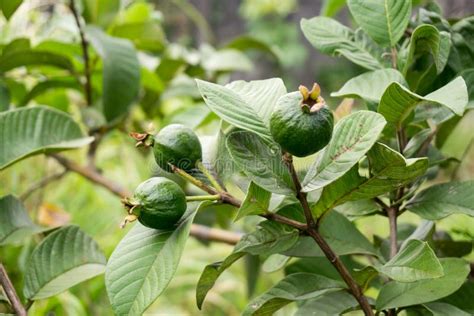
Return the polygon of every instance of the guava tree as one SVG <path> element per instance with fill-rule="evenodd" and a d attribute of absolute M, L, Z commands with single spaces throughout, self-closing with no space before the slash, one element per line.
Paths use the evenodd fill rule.
<path fill-rule="evenodd" d="M 28 303 L 56 294 L 75 284 L 105 271 L 105 282 L 111 305 L 117 315 L 141 315 L 163 293 L 175 274 L 189 236 L 235 244 L 234 250 L 224 260 L 207 265 L 196 285 L 196 301 L 199 309 L 223 272 L 240 259 L 250 256 L 262 258 L 266 272 L 284 270 L 284 277 L 271 288 L 251 299 L 243 315 L 270 315 L 295 301 L 298 314 L 339 314 L 357 310 L 366 315 L 387 314 L 468 315 L 474 313 L 472 299 L 474 284 L 470 278 L 471 266 L 466 259 L 472 251 L 472 241 L 453 240 L 451 232 L 438 229 L 436 222 L 453 214 L 474 215 L 474 181 L 448 181 L 462 161 L 444 154 L 443 149 L 462 117 L 472 109 L 474 72 L 473 39 L 474 20 L 470 17 L 456 21 L 445 20 L 434 2 L 414 12 L 410 0 L 347 0 L 348 8 L 359 28 L 354 30 L 328 17 L 322 16 L 301 20 L 301 29 L 308 41 L 322 53 L 348 59 L 367 71 L 348 81 L 330 96 L 358 99 L 359 109 L 344 102 L 333 113 L 325 100 L 329 94 L 317 84 L 287 89 L 280 78 L 252 81 L 236 81 L 223 85 L 210 82 L 213 77 L 196 79 L 196 86 L 208 109 L 220 119 L 214 143 L 205 148 L 193 130 L 183 124 L 168 125 L 158 132 L 129 130 L 138 147 L 149 148 L 165 176 L 177 176 L 198 189 L 200 194 L 189 195 L 174 182 L 164 177 L 148 178 L 132 193 L 113 183 L 91 167 L 83 167 L 59 155 L 57 151 L 89 145 L 89 154 L 106 130 L 117 128 L 116 120 L 126 120 L 130 101 L 123 112 L 116 106 L 107 107 L 104 89 L 102 115 L 107 123 L 85 137 L 71 116 L 46 108 L 30 107 L 5 111 L 0 116 L 3 148 L 0 163 L 2 169 L 29 155 L 47 153 L 68 170 L 78 173 L 122 197 L 125 208 L 123 224 L 133 225 L 107 260 L 96 244 L 76 226 L 67 226 L 48 233 L 33 251 L 25 278 L 24 295 Z M 41 231 L 28 217 L 20 201 L 11 195 L 2 198 L 2 231 L 6 240 Z M 193 223 L 198 214 L 209 209 L 235 221 L 260 218 L 243 236 L 205 229 Z M 382 215 L 390 233 L 387 239 L 374 235 L 372 240 L 357 227 L 357 220 Z M 3 267 L 0 278 L 14 312 L 25 314 L 25 306 L 15 292 Z M 95 29 L 85 28 L 86 34 L 81 33 L 82 44 L 89 37 L 99 55 L 109 51 L 99 45 L 113 40 Z M 398 228 L 398 216 L 410 212 L 422 219 L 418 227 Z M 105 70 L 109 56 L 103 55 L 103 88 L 134 78 L 126 73 L 114 77 L 116 81 L 108 82 Z M 89 92 L 88 48 L 82 53 L 85 100 Z M 125 84 L 121 95 L 109 95 L 117 102 L 136 97 Z M 122 65 L 112 64 L 113 70 L 131 66 L 127 56 Z M 65 66 L 67 62 L 53 57 L 53 66 Z M 85 30 L 73 6 L 80 30 Z"/>

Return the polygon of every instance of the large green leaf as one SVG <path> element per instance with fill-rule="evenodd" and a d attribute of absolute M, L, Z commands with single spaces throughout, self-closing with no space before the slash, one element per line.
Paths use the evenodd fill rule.
<path fill-rule="evenodd" d="M 457 115 L 461 116 L 463 114 L 468 101 L 467 87 L 462 77 L 457 77 L 449 83 L 437 90 L 423 97 L 410 91 L 406 88 L 398 83 L 393 83 L 388 86 L 382 97 L 377 111 L 382 114 L 388 122 L 392 123 L 399 129 L 404 122 L 418 105 L 433 104 L 447 108 Z"/>
<path fill-rule="evenodd" d="M 67 226 L 53 232 L 49 235 L 35 248 L 28 261 L 25 274 L 24 295 L 29 299 L 35 300 L 42 299 L 56 295 L 79 283 L 103 273 L 105 269 L 106 259 L 95 241 L 83 232 L 76 226 Z"/>
<path fill-rule="evenodd" d="M 395 46 L 402 36 L 409 22 L 411 14 L 411 0 L 348 0 L 348 6 L 351 13 L 358 24 L 364 30 L 378 43 L 385 46 Z"/>
<path fill-rule="evenodd" d="M 456 258 L 445 258 L 439 259 L 444 271 L 444 276 L 438 278 L 418 281 L 410 283 L 406 283 L 391 281 L 383 286 L 376 301 L 376 306 L 378 310 L 409 306 L 434 301 L 449 295 L 461 287 L 470 271 L 469 264 L 462 259 Z"/>
<path fill-rule="evenodd" d="M 474 216 L 474 181 L 467 181 L 465 182 L 452 182 L 434 185 L 422 191 L 409 201 L 406 208 L 422 217 L 426 219 L 435 220 L 440 219 L 455 213 L 465 214 L 470 216 Z"/>
<path fill-rule="evenodd" d="M 52 66 L 68 70 L 73 72 L 73 65 L 69 58 L 63 55 L 51 52 L 45 51 L 33 50 L 27 49 L 25 50 L 15 51 L 7 54 L 3 54 L 0 58 L 0 72 L 6 72 L 13 69 L 18 67 L 29 66 Z"/>
<path fill-rule="evenodd" d="M 372 43 L 370 39 L 366 38 L 365 34 L 359 31 L 354 33 L 351 29 L 330 18 L 324 17 L 313 17 L 315 18 L 301 20 L 301 28 L 305 36 L 312 45 L 317 49 L 326 54 L 333 55 L 341 55 L 353 62 L 365 68 L 372 70 L 384 68 L 383 64 L 379 59 L 381 55 L 381 50 Z"/>
<path fill-rule="evenodd" d="M 226 145 L 233 160 L 238 166 L 251 180 L 261 187 L 271 192 L 282 194 L 287 194 L 292 192 L 293 184 L 288 170 L 282 160 L 282 154 L 280 148 L 275 144 L 267 145 L 262 138 L 255 134 L 247 131 L 237 131 L 232 133 L 227 137 Z"/>
<path fill-rule="evenodd" d="M 286 277 L 269 290 L 252 300 L 244 311 L 242 315 L 271 315 L 276 311 L 288 304 L 292 302 L 313 299 L 327 293 L 338 291 L 345 288 L 345 284 L 342 282 L 327 278 L 316 274 L 306 273 L 295 273 Z"/>
<path fill-rule="evenodd" d="M 0 9 L 8 21 L 22 3 L 24 1 L 22 0 L 0 0 Z"/>
<path fill-rule="evenodd" d="M 330 17 L 335 15 L 345 6 L 346 2 L 346 0 L 324 0 L 321 8 L 320 15 Z"/>
<path fill-rule="evenodd" d="M 181 258 L 185 243 L 188 238 L 192 221 L 196 212 L 189 207 L 177 228 L 169 230 L 158 230 L 149 228 L 137 223 L 121 241 L 112 254 L 107 265 L 105 279 L 107 291 L 112 307 L 117 315 L 141 315 L 156 299 L 166 289 L 174 274 Z"/>
<path fill-rule="evenodd" d="M 403 85 L 407 85 L 403 75 L 398 71 L 394 69 L 380 69 L 360 75 L 351 79 L 347 82 L 344 85 L 339 91 L 331 93 L 331 96 L 336 97 L 358 97 L 368 101 L 378 103 L 387 87 L 393 82 L 397 82 Z"/>
<path fill-rule="evenodd" d="M 310 168 L 303 182 L 303 191 L 307 192 L 319 189 L 333 182 L 341 177 L 355 165 L 376 142 L 386 123 L 385 119 L 379 114 L 368 111 L 360 111 L 345 117 L 338 122 L 334 129 L 333 135 L 331 140 L 321 155 Z"/>
<path fill-rule="evenodd" d="M 286 89 L 281 79 L 275 78 L 264 80 L 247 82 L 243 81 L 237 81 L 223 86 L 200 80 L 196 80 L 200 92 L 205 102 L 210 109 L 225 121 L 235 126 L 255 133 L 267 139 L 271 139 L 271 135 L 269 129 L 268 121 L 278 98 L 286 93 Z"/>
<path fill-rule="evenodd" d="M 7 111 L 0 114 L 0 170 L 16 162 L 29 156 L 41 153 L 48 153 L 63 150 L 81 147 L 90 143 L 94 139 L 91 137 L 85 137 L 78 124 L 66 113 L 44 107 L 36 107 Z"/>
<path fill-rule="evenodd" d="M 119 0 L 99 0 L 101 1 L 93 0 L 83 0 L 82 3 L 84 8 L 83 17 L 87 23 L 99 25 L 105 27 L 111 23 L 116 16 L 120 9 L 121 1 Z"/>
<path fill-rule="evenodd" d="M 410 67 L 412 67 L 417 58 L 421 56 L 427 55 L 431 55 L 438 75 L 444 68 L 448 59 L 450 47 L 449 33 L 444 32 L 440 33 L 436 27 L 428 24 L 424 24 L 417 27 L 413 32 L 411 36 L 407 59 L 403 72 L 407 74 Z M 447 41 L 443 41 L 443 38 L 441 34 L 445 34 Z"/>
<path fill-rule="evenodd" d="M 324 238 L 336 254 L 340 255 L 355 254 L 364 254 L 378 256 L 378 253 L 369 240 L 356 228 L 354 224 L 341 214 L 335 211 L 332 211 L 326 215 L 321 222 L 320 227 L 320 233 Z M 297 257 L 321 257 L 325 255 L 316 244 L 312 238 L 307 236 L 300 236 L 298 242 L 284 252 L 285 255 Z"/>
<path fill-rule="evenodd" d="M 431 302 L 433 303 L 428 303 L 423 305 L 425 308 L 431 312 L 433 316 L 443 316 L 450 315 L 463 316 L 467 316 L 471 315 L 472 316 L 472 314 L 466 312 L 452 305 L 446 303 L 438 302 Z"/>
<path fill-rule="evenodd" d="M 405 247 L 395 256 L 392 259 L 382 266 L 377 268 L 377 270 L 392 279 L 399 282 L 414 282 L 419 280 L 437 278 L 444 276 L 443 268 L 439 260 L 436 256 L 433 250 L 429 247 L 428 243 L 413 239 L 409 241 Z"/>
<path fill-rule="evenodd" d="M 410 182 L 423 175 L 428 167 L 428 158 L 405 159 L 402 155 L 385 145 L 377 142 L 368 153 L 369 164 L 371 167 L 371 173 L 370 177 L 364 177 L 359 174 L 358 166 L 356 165 L 342 177 L 324 188 L 322 193 L 317 203 L 311 207 L 314 215 L 319 216 L 339 205 L 348 201 L 367 200 L 392 191 Z"/>
<path fill-rule="evenodd" d="M 19 102 L 17 106 L 20 107 L 27 105 L 31 100 L 48 91 L 52 89 L 56 89 L 67 88 L 73 89 L 81 91 L 82 87 L 78 81 L 74 78 L 65 77 L 65 78 L 51 79 L 39 82 L 33 87 L 23 99 Z"/>
<path fill-rule="evenodd" d="M 247 194 L 235 218 L 235 222 L 243 217 L 250 215 L 257 215 L 262 214 L 268 211 L 269 206 L 271 197 L 271 193 L 255 184 L 254 182 L 250 182 L 247 192 Z"/>
<path fill-rule="evenodd" d="M 236 93 L 249 105 L 255 110 L 259 118 L 261 118 L 265 124 L 269 124 L 269 120 L 275 106 L 279 98 L 287 93 L 286 87 L 280 78 L 271 78 L 271 79 L 251 81 L 249 82 L 241 80 L 230 82 L 226 87 Z"/>
<path fill-rule="evenodd" d="M 346 291 L 339 291 L 327 293 L 317 298 L 308 300 L 302 304 L 294 315 L 299 316 L 315 315 L 316 310 L 318 316 L 328 316 L 341 315 L 350 310 L 352 310 L 358 307 L 358 303 L 353 296 Z"/>
<path fill-rule="evenodd" d="M 135 48 L 128 40 L 111 37 L 96 27 L 88 26 L 86 31 L 91 43 L 97 52 L 102 58 L 103 62 L 102 99 L 102 107 L 105 118 L 110 122 L 120 118 L 126 113 L 138 94 L 140 85 L 140 67 Z"/>
<path fill-rule="evenodd" d="M 22 203 L 18 199 L 11 195 L 0 197 L 0 245 L 2 245 L 19 242 L 25 237 L 31 235 L 39 230 L 37 226 L 30 219 L 27 212 Z"/>
<path fill-rule="evenodd" d="M 257 255 L 267 255 L 281 252 L 289 248 L 297 241 L 299 233 L 298 231 L 287 226 L 273 222 L 266 221 L 260 224 L 256 231 L 243 236 L 230 255 L 223 261 L 207 265 L 202 273 L 197 285 L 196 292 L 196 299 L 198 308 L 201 308 L 207 294 L 214 285 L 220 275 L 235 262 L 246 254 Z"/>

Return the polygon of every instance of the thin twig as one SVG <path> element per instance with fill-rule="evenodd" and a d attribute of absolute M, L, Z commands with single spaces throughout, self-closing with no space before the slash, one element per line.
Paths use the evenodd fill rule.
<path fill-rule="evenodd" d="M 201 161 L 198 161 L 196 165 L 197 165 L 197 167 L 207 178 L 210 182 L 213 187 L 219 192 L 223 192 L 224 190 L 212 173 L 207 169 Z"/>
<path fill-rule="evenodd" d="M 397 69 L 397 51 L 395 47 L 392 47 L 391 50 L 391 54 L 392 68 Z"/>
<path fill-rule="evenodd" d="M 303 208 L 307 222 L 307 227 L 306 231 L 315 241 L 327 258 L 336 269 L 346 284 L 348 285 L 350 292 L 358 302 L 365 315 L 374 315 L 372 308 L 363 293 L 362 290 L 352 276 L 346 267 L 335 252 L 331 248 L 320 234 L 317 226 L 310 209 L 305 193 L 301 192 L 301 184 L 296 173 L 293 163 L 292 156 L 289 154 L 285 154 L 283 159 L 287 166 L 292 177 L 296 192 L 296 196 L 300 202 L 300 203 Z"/>
<path fill-rule="evenodd" d="M 398 251 L 397 238 L 397 222 L 398 208 L 396 207 L 391 207 L 387 209 L 387 213 L 389 221 L 390 235 L 390 258 L 392 258 L 396 255 Z"/>
<path fill-rule="evenodd" d="M 23 201 L 25 200 L 32 194 L 37 190 L 43 188 L 49 184 L 60 179 L 65 175 L 66 175 L 68 171 L 66 168 L 65 170 L 55 173 L 44 178 L 40 180 L 32 185 L 24 192 L 19 196 L 19 199 Z"/>
<path fill-rule="evenodd" d="M 68 170 L 78 174 L 90 181 L 103 187 L 115 195 L 123 198 L 131 196 L 132 193 L 118 184 L 100 174 L 94 170 L 81 166 L 74 162 L 58 154 L 51 154 L 50 157 L 51 157 Z M 197 224 L 192 224 L 190 235 L 200 239 L 205 238 L 205 240 L 235 244 L 240 238 L 240 234 L 233 233 L 225 230 L 210 228 L 206 226 Z"/>
<path fill-rule="evenodd" d="M 242 202 L 227 192 L 218 192 L 215 188 L 208 186 L 208 185 L 192 176 L 185 171 L 175 166 L 170 164 L 172 171 L 197 187 L 212 195 L 218 194 L 219 196 L 220 194 L 221 202 L 232 205 L 236 207 L 240 208 Z M 258 215 L 269 220 L 271 220 L 288 225 L 302 231 L 306 230 L 307 225 L 298 221 L 291 219 L 281 215 L 274 213 L 269 212 L 262 214 Z"/>
<path fill-rule="evenodd" d="M 74 17 L 79 33 L 80 37 L 83 56 L 84 64 L 84 74 L 85 78 L 84 85 L 84 92 L 86 97 L 86 101 L 88 106 L 92 105 L 92 95 L 91 76 L 90 61 L 88 49 L 88 42 L 85 35 L 81 22 L 80 16 L 77 10 L 75 0 L 70 0 L 70 4 L 69 6 Z"/>
<path fill-rule="evenodd" d="M 220 195 L 216 194 L 218 195 L 202 195 L 190 196 L 186 196 L 186 200 L 187 202 L 196 201 L 211 201 L 220 200 Z"/>
<path fill-rule="evenodd" d="M 25 309 L 21 302 L 13 285 L 2 263 L 0 263 L 0 284 L 4 290 L 5 293 L 10 302 L 13 309 L 16 315 L 22 316 L 26 316 L 27 314 Z"/>

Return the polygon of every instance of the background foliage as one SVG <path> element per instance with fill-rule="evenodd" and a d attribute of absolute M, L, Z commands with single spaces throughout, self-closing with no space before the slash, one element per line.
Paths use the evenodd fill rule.
<path fill-rule="evenodd" d="M 91 262 L 75 262 L 75 254 L 66 253 L 69 263 L 61 269 L 83 269 L 86 279 L 101 274 L 53 297 L 36 301 L 31 309 L 32 315 L 43 315 L 51 311 L 61 315 L 105 315 L 113 313 L 105 289 L 104 262 L 127 232 L 117 229 L 124 213 L 118 197 L 72 172 L 65 173 L 56 159 L 43 155 L 22 159 L 36 153 L 53 153 L 66 148 L 83 148 L 64 153 L 70 160 L 94 169 L 130 191 L 146 178 L 160 174 L 148 152 L 137 150 L 126 132 L 158 129 L 170 123 L 182 123 L 198 131 L 209 158 L 218 147 L 215 132 L 220 126 L 219 118 L 206 107 L 192 78 L 223 84 L 235 79 L 255 79 L 280 76 L 291 92 L 301 82 L 317 80 L 326 91 L 328 103 L 339 120 L 351 109 L 370 108 L 380 102 L 379 112 L 384 113 L 383 106 L 393 110 L 394 101 L 384 94 L 385 82 L 396 81 L 389 88 L 413 101 L 413 107 L 428 99 L 456 110 L 456 101 L 446 97 L 460 94 L 445 85 L 459 74 L 467 81 L 471 109 L 473 69 L 472 17 L 457 22 L 458 17 L 442 18 L 432 1 L 412 1 L 416 17 L 410 23 L 412 42 L 403 42 L 400 52 L 401 74 L 410 74 L 408 82 L 386 69 L 349 79 L 364 72 L 390 66 L 390 59 L 381 57 L 367 39 L 363 51 L 349 42 L 343 51 L 310 39 L 312 35 L 333 30 L 327 40 L 347 40 L 344 26 L 321 17 L 315 29 L 310 19 L 321 12 L 315 6 L 298 27 L 299 14 L 307 4 L 296 1 L 241 1 L 237 11 L 243 25 L 240 36 L 223 39 L 222 31 L 211 27 L 212 17 L 203 15 L 188 1 L 76 1 L 75 8 L 84 18 L 83 33 L 89 39 L 88 60 L 84 60 L 80 34 L 69 1 L 1 1 L 0 110 L 9 112 L 0 113 L 2 151 L 0 155 L 0 203 L 25 214 L 9 231 L 0 230 L 0 257 L 18 291 L 26 298 L 50 294 L 47 284 L 33 282 L 35 272 L 30 268 L 42 249 L 35 246 L 46 236 L 49 242 L 61 234 L 86 234 L 94 239 L 75 239 L 87 253 L 94 253 Z M 266 258 L 246 255 L 245 260 L 225 271 L 206 298 L 202 313 L 213 315 L 236 315 L 246 308 L 248 299 L 266 291 L 292 269 L 301 272 L 313 259 L 302 259 L 282 269 L 285 258 L 273 255 Z M 234 248 L 225 244 L 204 242 L 191 238 L 186 243 L 182 260 L 170 285 L 147 312 L 154 313 L 197 314 L 194 288 L 207 264 L 224 259 Z M 473 179 L 474 173 L 473 110 L 462 118 L 452 117 L 441 124 L 435 142 L 440 151 L 430 154 L 431 183 Z M 459 213 L 448 217 L 440 208 L 436 227 L 438 234 L 429 242 L 437 245 L 438 256 L 464 257 L 472 262 L 473 218 Z M 357 217 L 344 209 L 345 204 L 337 207 L 355 222 L 363 236 L 342 225 L 339 234 L 351 234 L 363 253 L 376 253 L 371 244 L 364 244 L 364 236 L 381 244 L 380 251 L 387 251 L 388 225 L 384 216 Z M 195 222 L 241 232 L 253 232 L 256 220 L 248 217 L 236 223 L 227 215 L 208 209 L 197 215 Z M 349 17 L 344 1 L 323 1 L 321 13 L 350 25 L 363 24 L 364 11 Z M 434 228 L 409 211 L 399 218 L 400 242 L 422 228 L 429 231 Z M 412 205 L 411 211 L 421 214 L 436 207 L 436 192 L 428 192 Z M 364 30 L 379 44 L 392 44 L 404 36 L 404 27 L 393 31 L 393 36 L 378 38 L 369 24 Z M 413 151 L 431 135 L 422 127 L 411 130 Z M 24 122 L 22 130 L 13 130 L 5 123 L 11 114 Z M 335 61 L 314 53 L 309 42 L 324 54 L 344 56 L 356 65 L 339 58 Z M 246 182 L 234 178 L 234 189 L 243 200 Z M 403 113 L 386 113 L 392 124 L 403 124 Z M 60 179 L 33 191 L 29 190 L 45 177 Z M 32 131 L 40 128 L 44 137 L 21 143 Z M 310 167 L 311 159 L 300 159 L 295 162 L 299 172 Z M 445 307 L 438 302 L 424 305 L 433 314 Z M 252 126 L 261 126 L 261 136 L 269 136 L 263 122 L 252 122 Z M 394 303 L 389 294 L 379 304 L 389 308 Z M 330 299 L 352 301 L 339 292 L 334 292 Z M 98 136 L 100 146 L 82 147 L 92 141 L 91 136 Z M 251 179 L 265 189 L 274 189 L 262 179 Z M 274 84 L 274 95 L 282 94 L 283 82 Z M 317 177 L 306 184 L 316 189 L 322 185 Z M 65 113 L 71 114 L 70 122 L 54 120 Z M 360 83 L 368 80 L 376 84 L 366 91 Z M 440 261 L 443 267 L 462 269 L 454 263 Z M 280 312 L 284 314 L 297 310 L 292 303 Z M 410 243 L 406 249 L 424 249 L 425 245 Z M 266 83 L 255 83 L 255 98 Z M 288 187 L 288 175 L 283 175 L 280 182 Z M 424 290 L 413 288 L 409 295 L 418 295 Z M 19 204 L 8 194 L 14 194 L 25 203 Z M 303 315 L 310 304 L 306 304 L 297 311 Z M 461 195 L 453 197 L 454 202 L 469 198 Z M 0 312 L 7 308 L 0 295 Z M 317 208 L 329 208 L 323 199 Z M 337 281 L 325 287 L 341 288 Z M 427 94 L 439 88 L 446 89 L 437 94 Z M 192 187 L 185 187 L 188 194 L 196 193 Z M 443 45 L 451 42 L 449 55 Z M 382 273 L 391 276 L 390 265 Z M 257 143 L 249 152 L 262 149 Z M 51 232 L 52 227 L 71 225 Z M 253 137 L 243 132 L 237 138 Z M 294 232 L 288 232 L 288 239 L 294 238 Z M 303 254 L 306 248 L 292 250 Z M 234 92 L 242 88 L 234 83 Z M 448 280 L 439 280 L 447 288 Z M 416 26 L 426 22 L 433 26 Z M 266 117 L 265 112 L 253 118 Z M 392 158 L 405 166 L 406 162 Z M 259 210 L 245 210 L 248 214 Z M 83 232 L 76 232 L 77 224 Z"/>

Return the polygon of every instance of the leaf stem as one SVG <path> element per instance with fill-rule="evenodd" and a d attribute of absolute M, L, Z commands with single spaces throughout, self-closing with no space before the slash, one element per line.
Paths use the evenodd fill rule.
<path fill-rule="evenodd" d="M 43 188 L 49 184 L 62 178 L 67 174 L 68 170 L 66 169 L 59 172 L 50 175 L 45 177 L 37 182 L 31 185 L 26 191 L 22 193 L 19 197 L 20 200 L 24 201 L 32 194 L 37 190 Z"/>
<path fill-rule="evenodd" d="M 220 195 L 216 194 L 218 195 L 204 195 L 190 196 L 186 196 L 186 201 L 190 202 L 193 201 L 213 201 L 220 200 Z"/>
<path fill-rule="evenodd" d="M 349 288 L 350 292 L 358 302 L 365 315 L 374 315 L 372 308 L 367 299 L 363 294 L 362 290 L 356 282 L 346 267 L 335 252 L 331 248 L 319 232 L 318 224 L 314 219 L 306 197 L 306 193 L 301 191 L 301 184 L 299 180 L 293 164 L 293 160 L 291 155 L 285 152 L 283 159 L 289 170 L 294 183 L 297 197 L 304 211 L 307 223 L 306 233 L 311 236 L 324 253 L 326 257 L 336 269 Z"/>
<path fill-rule="evenodd" d="M 0 284 L 4 290 L 5 293 L 10 302 L 13 309 L 16 315 L 22 316 L 26 316 L 27 314 L 25 309 L 21 302 L 13 285 L 2 263 L 0 263 Z"/>
<path fill-rule="evenodd" d="M 198 161 L 196 164 L 197 168 L 205 175 L 210 182 L 213 187 L 219 192 L 224 192 L 224 190 L 212 173 L 207 169 L 201 161 Z"/>
<path fill-rule="evenodd" d="M 170 165 L 173 172 L 177 174 L 189 182 L 200 188 L 206 192 L 212 195 L 219 195 L 221 202 L 232 205 L 236 207 L 240 208 L 242 202 L 227 192 L 217 192 L 217 190 L 211 187 L 189 174 L 185 171 L 173 165 Z M 297 229 L 301 231 L 306 231 L 307 225 L 298 221 L 294 220 L 278 214 L 269 212 L 258 215 L 264 218 L 288 225 Z"/>
<path fill-rule="evenodd" d="M 398 211 L 397 207 L 390 207 L 386 210 L 388 217 L 389 221 L 390 233 L 390 258 L 392 258 L 396 255 L 398 251 L 397 238 L 397 217 Z"/>

